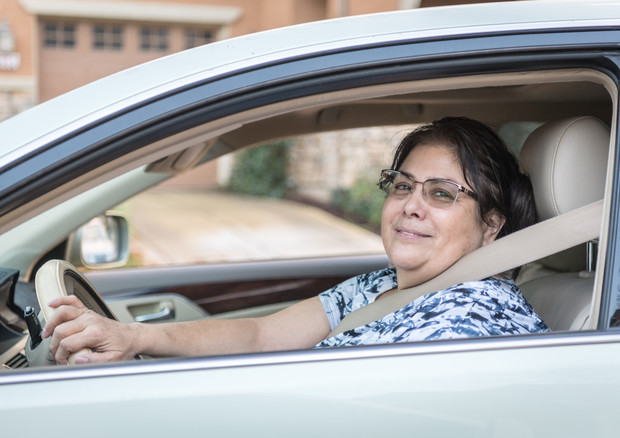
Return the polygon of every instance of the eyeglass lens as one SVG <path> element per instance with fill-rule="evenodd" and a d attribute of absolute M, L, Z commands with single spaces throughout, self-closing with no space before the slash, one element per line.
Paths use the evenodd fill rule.
<path fill-rule="evenodd" d="M 397 171 L 382 172 L 382 180 L 380 183 L 381 188 L 388 196 L 399 199 L 407 197 L 416 189 L 416 184 L 422 184 L 422 195 L 426 202 L 433 206 L 442 207 L 448 207 L 454 204 L 460 192 L 459 186 L 454 183 L 448 181 L 436 179 L 430 179 L 424 182 L 420 182 L 414 181 L 407 176 Z"/>

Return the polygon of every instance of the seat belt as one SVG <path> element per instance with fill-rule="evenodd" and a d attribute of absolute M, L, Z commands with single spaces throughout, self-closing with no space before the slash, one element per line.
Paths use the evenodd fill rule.
<path fill-rule="evenodd" d="M 401 290 L 373 302 L 348 314 L 329 334 L 328 338 L 377 320 L 401 308 L 425 294 L 443 290 L 461 283 L 483 279 L 515 268 L 599 237 L 601 227 L 603 208 L 603 200 L 601 200 L 538 223 L 503 237 L 464 256 L 444 272 L 422 284 Z"/>

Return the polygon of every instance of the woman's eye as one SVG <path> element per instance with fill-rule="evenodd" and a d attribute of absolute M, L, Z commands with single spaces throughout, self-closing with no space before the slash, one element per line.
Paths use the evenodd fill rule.
<path fill-rule="evenodd" d="M 407 192 L 411 191 L 411 185 L 403 182 L 399 182 L 394 184 L 394 191 L 399 192 Z"/>
<path fill-rule="evenodd" d="M 434 189 L 434 190 L 430 192 L 431 197 L 437 200 L 444 202 L 450 202 L 454 201 L 455 197 L 451 192 L 445 190 L 439 189 Z"/>

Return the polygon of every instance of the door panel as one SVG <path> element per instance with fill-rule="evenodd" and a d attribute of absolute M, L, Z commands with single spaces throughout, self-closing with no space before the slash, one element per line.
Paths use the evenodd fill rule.
<path fill-rule="evenodd" d="M 92 271 L 86 274 L 103 296 L 107 298 L 116 298 L 154 293 L 175 293 L 183 295 L 202 306 L 209 313 L 218 313 L 312 297 L 334 285 L 350 277 L 386 267 L 388 263 L 386 255 L 377 255 L 262 262 L 214 265 L 200 265 L 180 267 L 145 268 L 99 271 Z"/>
<path fill-rule="evenodd" d="M 87 427 L 95 437 L 135 434 L 154 437 L 194 433 L 234 436 L 260 435 L 279 436 L 369 436 L 375 434 L 480 437 L 533 436 L 598 437 L 617 436 L 616 394 L 608 389 L 620 385 L 620 337 L 588 335 L 559 338 L 547 336 L 440 342 L 390 346 L 153 362 L 150 367 L 125 366 L 56 369 L 44 374 L 11 373 L 12 380 L 0 375 L 3 397 L 0 409 L 6 436 L 21 432 L 26 421 L 37 418 L 38 424 L 54 424 L 71 419 L 70 427 L 77 431 Z M 30 380 L 30 385 L 14 384 Z"/>

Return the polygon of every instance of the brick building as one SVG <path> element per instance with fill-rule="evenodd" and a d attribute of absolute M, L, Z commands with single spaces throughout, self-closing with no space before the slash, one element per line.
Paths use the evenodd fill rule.
<path fill-rule="evenodd" d="M 474 0 L 193 0 L 3 0 L 0 4 L 0 121 L 35 104 L 119 70 L 171 53 L 212 41 L 293 24 L 341 16 L 438 5 L 476 2 Z"/>

